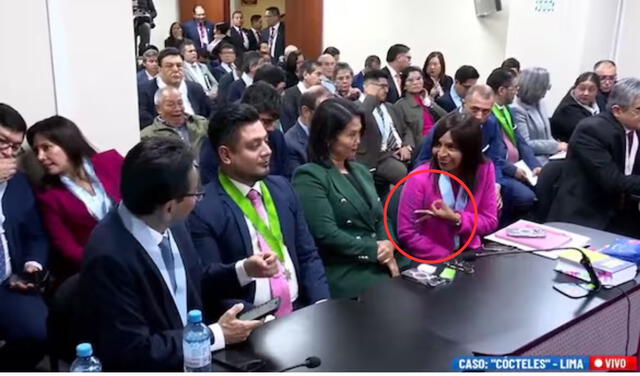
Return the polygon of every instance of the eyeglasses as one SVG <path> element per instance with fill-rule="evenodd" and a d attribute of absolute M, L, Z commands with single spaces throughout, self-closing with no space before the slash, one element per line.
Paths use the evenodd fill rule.
<path fill-rule="evenodd" d="M 193 193 L 188 193 L 183 196 L 184 197 L 195 197 L 196 201 L 201 201 L 205 195 L 205 191 L 204 190 Z"/>
<path fill-rule="evenodd" d="M 14 156 L 16 156 L 22 153 L 23 151 L 22 147 L 22 143 L 15 143 L 0 137 L 0 151 L 3 151 L 9 148 Z"/>
<path fill-rule="evenodd" d="M 613 75 L 605 76 L 607 75 L 598 76 L 601 81 L 611 81 L 615 82 L 617 79 L 617 75 Z"/>

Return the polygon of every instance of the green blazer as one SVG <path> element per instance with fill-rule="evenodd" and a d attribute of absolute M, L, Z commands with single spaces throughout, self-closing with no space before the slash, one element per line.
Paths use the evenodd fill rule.
<path fill-rule="evenodd" d="M 201 149 L 203 142 L 208 139 L 207 135 L 208 129 L 208 119 L 198 115 L 187 115 L 186 124 L 189 134 L 190 144 L 195 156 L 196 160 L 199 158 Z M 157 115 L 152 125 L 146 127 L 141 130 L 141 138 L 143 139 L 153 137 L 166 137 L 178 139 L 181 139 L 180 135 L 176 129 L 168 125 Z"/>
<path fill-rule="evenodd" d="M 383 223 L 383 210 L 375 189 L 374 182 L 367 168 L 359 163 L 352 162 L 347 164 L 351 174 L 360 184 L 366 194 L 365 198 L 340 171 L 331 163 L 325 164 L 311 163 L 303 165 L 296 170 L 293 180 L 293 185 L 301 200 L 307 221 L 324 262 L 332 297 L 356 297 L 374 283 L 391 278 L 387 267 L 377 263 L 377 240 L 388 240 Z"/>

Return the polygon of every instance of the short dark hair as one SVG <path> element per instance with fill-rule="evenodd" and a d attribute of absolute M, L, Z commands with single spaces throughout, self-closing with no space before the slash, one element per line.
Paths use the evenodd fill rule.
<path fill-rule="evenodd" d="M 355 117 L 359 117 L 362 124 L 360 134 L 363 135 L 366 127 L 364 112 L 356 105 L 350 101 L 340 98 L 332 98 L 325 101 L 316 109 L 311 123 L 308 147 L 309 161 L 317 163 L 328 163 L 330 156 L 330 150 L 332 143 L 334 143 L 338 136 Z"/>
<path fill-rule="evenodd" d="M 590 81 L 594 83 L 597 87 L 599 91 L 601 85 L 601 81 L 598 75 L 594 72 L 584 72 L 578 76 L 572 87 L 572 89 L 574 89 L 581 83 L 586 81 Z"/>
<path fill-rule="evenodd" d="M 316 111 L 317 103 L 318 99 L 324 95 L 330 96 L 331 94 L 327 89 L 320 85 L 311 88 L 301 95 L 299 102 L 299 108 L 301 109 L 303 106 L 308 108 L 312 111 Z"/>
<path fill-rule="evenodd" d="M 257 14 L 255 14 L 251 16 L 250 21 L 252 23 L 256 21 L 257 20 L 262 18 L 262 16 Z"/>
<path fill-rule="evenodd" d="M 340 55 L 340 50 L 335 47 L 331 46 L 330 46 L 326 48 L 325 49 L 322 53 L 323 54 L 327 54 L 331 55 L 335 58 L 336 55 Z"/>
<path fill-rule="evenodd" d="M 27 127 L 26 123 L 24 119 L 17 110 L 5 103 L 0 103 L 0 126 L 9 130 L 13 132 L 18 132 L 22 133 L 26 132 Z"/>
<path fill-rule="evenodd" d="M 240 128 L 244 126 L 255 122 L 259 120 L 259 114 L 253 106 L 243 103 L 231 103 L 226 105 L 214 114 L 209 121 L 211 125 L 208 129 L 208 136 L 210 141 L 217 153 L 217 149 L 223 145 L 233 148 L 237 141 Z"/>
<path fill-rule="evenodd" d="M 229 49 L 233 50 L 234 54 L 236 52 L 235 47 L 231 44 L 230 43 L 222 42 L 218 50 L 219 52 L 217 53 L 222 53 L 223 50 L 227 50 Z"/>
<path fill-rule="evenodd" d="M 365 67 L 370 68 L 374 64 L 372 63 L 376 63 L 380 66 L 381 62 L 380 58 L 376 55 L 369 55 L 365 60 Z"/>
<path fill-rule="evenodd" d="M 125 157 L 122 169 L 120 189 L 123 203 L 131 213 L 138 216 L 151 214 L 160 206 L 172 200 L 180 200 L 190 193 L 189 174 L 192 170 L 194 165 L 194 157 L 190 147 L 180 140 L 164 137 L 152 137 L 143 140 L 132 148 Z"/>
<path fill-rule="evenodd" d="M 286 77 L 284 71 L 280 68 L 271 64 L 265 64 L 257 70 L 254 79 L 254 83 L 261 82 L 265 82 L 269 84 L 275 88 L 277 85 L 286 81 Z"/>
<path fill-rule="evenodd" d="M 64 151 L 73 167 L 77 168 L 81 167 L 85 158 L 91 158 L 96 152 L 92 146 L 87 141 L 80 130 L 74 122 L 62 116 L 55 115 L 37 122 L 27 130 L 27 141 L 30 147 L 34 149 L 35 136 L 39 135 L 57 145 Z M 46 186 L 59 182 L 59 177 L 53 177 L 45 175 L 43 182 Z"/>
<path fill-rule="evenodd" d="M 380 70 L 372 70 L 364 74 L 363 82 L 366 82 L 370 80 L 377 80 L 382 78 L 387 79 L 389 78 L 387 74 L 384 71 Z"/>
<path fill-rule="evenodd" d="M 243 14 L 243 12 L 239 10 L 235 10 L 232 14 L 232 17 L 237 14 Z"/>
<path fill-rule="evenodd" d="M 520 62 L 515 58 L 514 57 L 510 57 L 503 61 L 501 65 L 501 68 L 510 69 L 512 69 L 518 72 L 520 72 L 521 68 Z"/>
<path fill-rule="evenodd" d="M 310 74 L 321 64 L 314 60 L 305 60 L 300 68 L 299 77 L 300 80 L 303 80 L 304 74 L 305 73 Z"/>
<path fill-rule="evenodd" d="M 454 77 L 455 81 L 462 83 L 463 83 L 471 79 L 475 79 L 477 80 L 480 76 L 478 72 L 473 66 L 467 65 L 463 65 L 456 71 Z"/>
<path fill-rule="evenodd" d="M 242 71 L 248 74 L 251 70 L 251 68 L 259 64 L 261 56 L 260 56 L 259 52 L 255 51 L 248 51 L 243 54 L 242 59 Z"/>
<path fill-rule="evenodd" d="M 403 44 L 394 44 L 388 49 L 386 59 L 387 62 L 391 62 L 395 60 L 397 56 L 404 53 L 408 53 L 411 49 L 409 47 Z"/>
<path fill-rule="evenodd" d="M 338 62 L 335 67 L 334 71 L 334 75 L 337 75 L 338 71 L 343 70 L 348 70 L 353 78 L 354 74 L 353 70 L 348 63 L 344 62 Z"/>
<path fill-rule="evenodd" d="M 302 52 L 298 51 L 292 51 L 287 57 L 284 66 L 285 70 L 286 70 L 291 73 L 296 73 L 297 67 L 297 61 L 299 57 L 303 55 Z"/>
<path fill-rule="evenodd" d="M 280 11 L 278 7 L 273 6 L 271 7 L 267 7 L 265 11 L 269 12 L 275 15 L 280 16 Z"/>
<path fill-rule="evenodd" d="M 227 34 L 228 30 L 229 32 L 230 27 L 229 23 L 221 22 L 216 24 L 215 25 L 215 30 L 222 34 Z"/>
<path fill-rule="evenodd" d="M 241 99 L 241 103 L 247 104 L 253 106 L 259 114 L 268 113 L 278 117 L 280 116 L 282 104 L 282 97 L 274 87 L 263 81 L 258 81 L 246 88 Z"/>
<path fill-rule="evenodd" d="M 166 48 L 161 51 L 160 52 L 158 56 L 158 65 L 162 67 L 162 62 L 165 57 L 172 56 L 179 56 L 182 60 L 182 56 L 180 52 L 177 48 L 171 47 L 167 47 L 169 48 Z"/>
<path fill-rule="evenodd" d="M 184 60 L 184 51 L 187 46 L 191 46 L 191 45 L 195 47 L 195 43 L 191 39 L 185 38 L 179 47 L 180 52 Z"/>
<path fill-rule="evenodd" d="M 607 59 L 602 59 L 604 60 L 600 60 L 595 63 L 593 69 L 594 71 L 597 70 L 600 65 L 605 64 L 605 63 L 610 64 L 614 67 L 616 67 L 615 61 Z"/>
<path fill-rule="evenodd" d="M 497 95 L 500 87 L 508 87 L 512 83 L 514 78 L 514 74 L 511 69 L 507 68 L 495 68 L 491 73 L 486 80 L 486 84 L 491 87 L 496 95 Z"/>
<path fill-rule="evenodd" d="M 426 81 L 424 72 L 418 67 L 416 66 L 410 66 L 406 68 L 401 72 L 400 71 L 401 85 L 401 91 L 405 93 L 405 87 L 406 81 L 411 72 L 418 72 L 421 76 L 423 79 L 423 81 Z"/>
<path fill-rule="evenodd" d="M 461 174 L 460 178 L 469 188 L 473 192 L 475 188 L 478 168 L 485 160 L 482 150 L 482 132 L 481 128 L 474 124 L 473 117 L 465 113 L 454 113 L 436 124 L 434 131 L 431 148 L 435 147 L 439 142 L 440 138 L 447 132 L 451 132 L 451 137 L 458 150 L 462 153 L 461 167 L 460 165 Z M 440 170 L 441 168 L 438 162 L 438 158 L 434 155 L 431 161 L 431 168 Z M 434 183 L 436 185 L 440 174 L 434 174 Z"/>

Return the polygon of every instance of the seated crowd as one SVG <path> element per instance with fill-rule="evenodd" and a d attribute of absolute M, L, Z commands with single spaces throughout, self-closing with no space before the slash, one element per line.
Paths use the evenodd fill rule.
<path fill-rule="evenodd" d="M 640 79 L 617 79 L 613 61 L 599 61 L 592 71 L 580 75 L 552 114 L 543 102 L 552 80 L 546 68 L 521 66 L 513 57 L 486 75 L 485 83 L 478 83 L 481 75 L 473 66 L 463 65 L 448 77 L 443 54 L 430 52 L 422 68 L 411 65 L 411 48 L 399 43 L 389 48 L 384 69 L 376 56 L 367 57 L 363 70 L 355 74 L 334 46 L 326 49 L 317 60 L 307 60 L 296 46 L 286 47 L 280 38 L 284 25 L 270 18 L 268 28 L 261 33 L 252 16 L 252 29 L 241 29 L 242 13 L 234 13 L 234 25 L 211 25 L 212 36 L 204 41 L 187 25 L 173 24 L 163 50 L 146 49 L 138 81 L 141 141 L 122 157 L 116 150 L 97 151 L 71 120 L 57 115 L 28 126 L 18 112 L 6 104 L 0 104 L 0 338 L 0 369 L 32 369 L 47 351 L 47 304 L 64 285 L 75 278 L 77 311 L 73 317 L 74 340 L 92 343 L 106 370 L 182 370 L 182 332 L 189 310 L 202 309 L 213 334 L 212 351 L 245 340 L 263 321 L 244 321 L 237 314 L 276 296 L 282 299 L 275 318 L 331 298 L 355 298 L 378 282 L 398 276 L 410 260 L 394 250 L 393 239 L 418 259 L 437 260 L 456 252 L 474 227 L 473 194 L 478 208 L 478 225 L 470 248 L 482 248 L 482 237 L 521 218 L 570 222 L 638 238 L 640 164 L 638 151 L 640 122 Z M 404 183 L 390 236 L 384 225 L 383 205 L 392 187 L 408 174 L 435 168 L 445 173 L 422 173 Z M 52 272 L 46 291 L 13 275 L 26 276 L 44 271 Z M 36 159 L 26 175 L 17 167 L 30 155 Z M 553 181 L 543 179 L 552 166 L 557 171 Z M 540 210 L 540 201 L 549 202 L 548 210 Z M 22 151 L 25 136 L 31 152 Z M 270 7 L 268 18 L 280 14 Z M 554 186 L 550 193 L 539 186 Z"/>

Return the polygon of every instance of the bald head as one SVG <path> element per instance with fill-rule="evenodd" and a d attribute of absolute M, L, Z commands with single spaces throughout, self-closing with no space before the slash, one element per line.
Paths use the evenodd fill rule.
<path fill-rule="evenodd" d="M 332 79 L 335 70 L 336 62 L 335 58 L 332 55 L 328 54 L 324 54 L 319 56 L 318 61 L 320 63 L 322 70 L 323 75 L 328 78 Z"/>
<path fill-rule="evenodd" d="M 464 101 L 464 110 L 472 115 L 476 124 L 482 124 L 487 121 L 491 113 L 491 109 L 494 103 L 494 93 L 491 87 L 487 85 L 473 85 L 468 91 Z"/>

